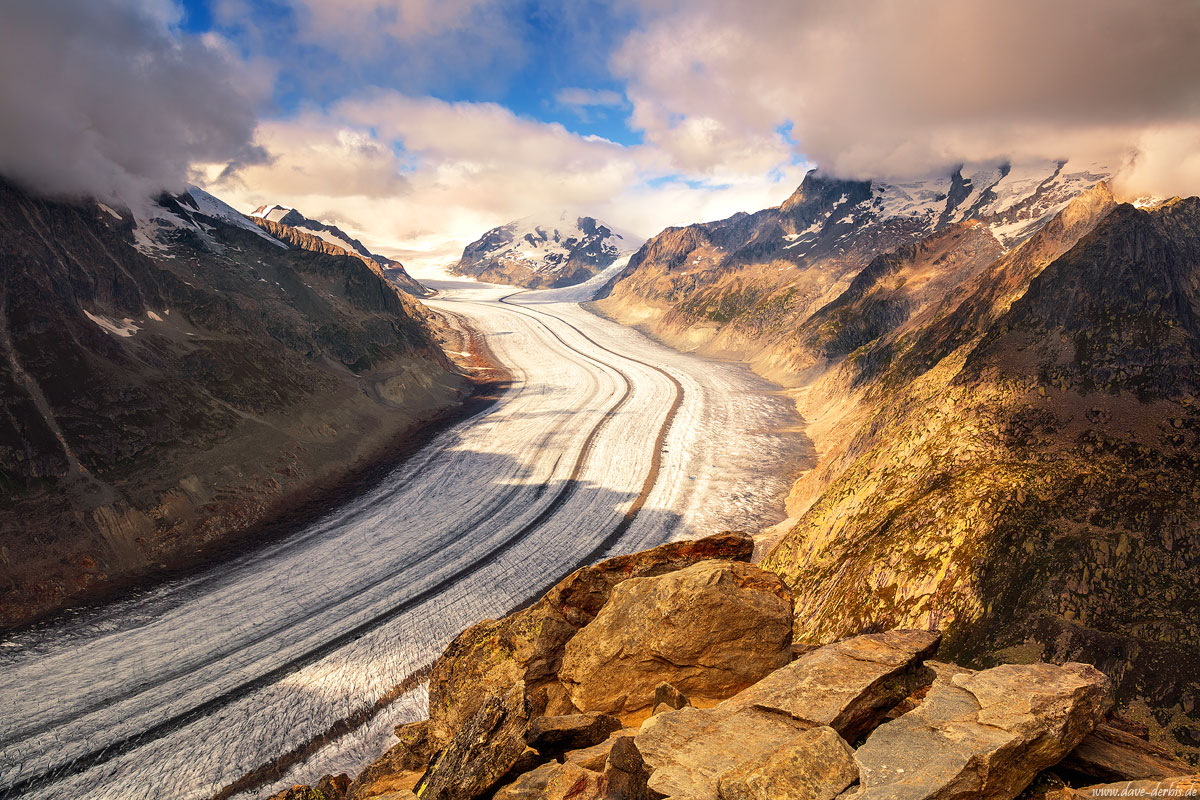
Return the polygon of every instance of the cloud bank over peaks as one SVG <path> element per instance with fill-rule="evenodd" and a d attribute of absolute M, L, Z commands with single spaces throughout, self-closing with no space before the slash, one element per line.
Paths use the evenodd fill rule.
<path fill-rule="evenodd" d="M 176 31 L 179 9 L 167 0 L 5 0 L 0 48 L 0 173 L 41 192 L 60 195 L 89 195 L 129 202 L 164 189 L 179 189 L 188 181 L 188 167 L 193 160 L 251 163 L 263 157 L 251 144 L 257 119 L 255 107 L 270 89 L 270 70 L 245 68 L 217 36 L 187 36 Z"/>
<path fill-rule="evenodd" d="M 919 178 L 961 162 L 1053 158 L 1135 163 L 1129 179 L 1139 178 L 1138 168 L 1170 160 L 1152 148 L 1170 146 L 1182 153 L 1200 143 L 1200 7 L 1188 0 L 1164 0 L 1151 6 L 1127 0 L 988 1 L 880 0 L 838 4 L 812 0 L 751 0 L 735 5 L 713 0 L 638 0 L 644 21 L 614 56 L 614 71 L 626 80 L 636 122 L 648 141 L 688 161 L 729 155 L 790 120 L 799 151 L 828 172 L 850 177 Z M 1200 171 L 1174 175 L 1174 191 L 1200 192 Z M 1158 169 L 1140 174 L 1144 179 L 1169 177 Z M 696 127 L 711 131 L 698 137 Z"/>

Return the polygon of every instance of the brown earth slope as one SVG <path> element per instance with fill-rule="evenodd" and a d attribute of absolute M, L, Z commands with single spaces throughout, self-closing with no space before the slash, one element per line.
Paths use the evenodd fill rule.
<path fill-rule="evenodd" d="M 462 398 L 467 384 L 438 348 L 427 312 L 357 258 L 282 246 L 244 221 L 203 215 L 189 195 L 163 196 L 136 228 L 132 214 L 89 202 L 56 202 L 32 196 L 0 181 L 0 623 L 10 626 L 119 584 L 186 564 L 395 445 L 398 438 Z"/>

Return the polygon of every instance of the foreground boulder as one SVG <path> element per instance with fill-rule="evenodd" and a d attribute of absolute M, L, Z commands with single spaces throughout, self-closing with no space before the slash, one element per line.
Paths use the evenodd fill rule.
<path fill-rule="evenodd" d="M 1038 772 L 1057 763 L 1093 729 L 1109 708 L 1109 680 L 1092 666 L 1073 663 L 1058 666 L 1048 664 L 1004 665 L 979 672 L 943 665 L 922 704 L 874 731 L 855 755 L 860 767 L 861 788 L 853 800 L 950 800 L 956 798 L 979 800 L 1011 800 L 1029 785 Z"/>
<path fill-rule="evenodd" d="M 922 661 L 936 650 L 939 635 L 921 631 L 894 631 L 889 633 L 865 635 L 814 650 L 712 709 L 687 708 L 659 714 L 646 721 L 634 741 L 651 772 L 648 785 L 651 790 L 668 797 L 714 800 L 720 796 L 722 780 L 731 799 L 750 800 L 760 792 L 796 790 L 810 780 L 807 769 L 817 760 L 825 760 L 833 770 L 809 787 L 813 797 L 840 792 L 855 779 L 851 777 L 835 789 L 831 788 L 856 766 L 842 731 L 855 735 L 880 723 L 889 709 L 934 678 L 932 672 L 922 668 Z M 819 753 L 808 758 L 801 750 Z"/>
<path fill-rule="evenodd" d="M 725 533 L 694 541 L 669 543 L 643 552 L 613 558 L 572 572 L 532 606 L 499 620 L 489 620 L 470 627 L 455 638 L 435 663 L 429 685 L 430 734 L 434 742 L 446 743 L 491 693 L 503 695 L 517 680 L 524 681 L 536 714 L 567 714 L 575 711 L 557 679 L 565 644 L 582 628 L 593 620 L 605 605 L 614 587 L 629 579 L 664 575 L 706 560 L 748 561 L 753 551 L 753 539 L 745 534 Z"/>
<path fill-rule="evenodd" d="M 759 708 L 788 715 L 795 719 L 833 728 L 848 741 L 852 741 L 879 724 L 888 710 L 933 680 L 934 674 L 922 665 L 924 660 L 935 653 L 940 641 L 939 633 L 913 630 L 896 630 L 884 633 L 862 635 L 812 650 L 722 705 L 731 709 Z"/>
<path fill-rule="evenodd" d="M 705 561 L 659 577 L 630 579 L 614 587 L 611 598 L 592 621 L 566 643 L 559 677 L 574 705 L 584 711 L 625 713 L 637 711 L 652 705 L 658 687 L 664 680 L 691 697 L 726 698 L 788 663 L 791 655 L 792 611 L 791 593 L 778 577 L 748 564 L 724 561 Z"/>

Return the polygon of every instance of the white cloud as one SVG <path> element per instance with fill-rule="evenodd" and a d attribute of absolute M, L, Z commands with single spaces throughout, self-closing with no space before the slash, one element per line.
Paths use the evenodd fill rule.
<path fill-rule="evenodd" d="M 559 90 L 555 95 L 555 99 L 558 104 L 569 107 L 583 109 L 594 107 L 614 107 L 622 105 L 625 101 L 621 93 L 611 90 L 600 90 L 571 87 Z"/>
<path fill-rule="evenodd" d="M 263 122 L 256 142 L 272 155 L 270 161 L 246 166 L 236 176 L 219 179 L 220 165 L 210 167 L 207 188 L 245 209 L 267 202 L 284 202 L 312 216 L 341 221 L 375 248 L 418 264 L 442 265 L 456 259 L 464 245 L 492 227 L 528 215 L 557 215 L 564 210 L 591 213 L 620 227 L 650 236 L 668 225 L 726 216 L 742 209 L 776 204 L 789 194 L 802 177 L 802 165 L 789 166 L 772 179 L 764 179 L 760 163 L 744 174 L 728 168 L 709 171 L 707 183 L 688 175 L 672 177 L 677 165 L 653 148 L 622 146 L 600 138 L 576 135 L 560 125 L 521 117 L 501 106 L 489 103 L 453 103 L 376 88 L 346 100 L 324 113 L 308 110 L 289 120 Z"/>
<path fill-rule="evenodd" d="M 639 0 L 646 23 L 628 38 L 613 61 L 616 73 L 628 80 L 634 120 L 648 139 L 686 164 L 728 160 L 751 150 L 789 120 L 802 153 L 830 170 L 854 177 L 921 175 L 966 160 L 1047 157 L 1102 158 L 1120 163 L 1133 148 L 1158 142 L 1148 129 L 1200 129 L 1200 7 L 1188 0 L 1165 0 L 1150 7 L 1130 0 L 1011 0 L 1005 2 L 918 0 L 878 0 L 837 4 L 814 0 L 749 0 L 736 6 L 716 0 Z"/>
<path fill-rule="evenodd" d="M 0 173 L 42 191 L 55 194 L 90 194 L 110 199 L 132 201 L 145 194 L 183 186 L 192 159 L 250 161 L 256 155 L 247 147 L 256 123 L 255 105 L 264 87 L 252 77 L 244 77 L 245 65 L 233 59 L 218 38 L 178 35 L 170 26 L 178 21 L 178 7 L 166 0 L 6 0 L 0 43 Z"/>

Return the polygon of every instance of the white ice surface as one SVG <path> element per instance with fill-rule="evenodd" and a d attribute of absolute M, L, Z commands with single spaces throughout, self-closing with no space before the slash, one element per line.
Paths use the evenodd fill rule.
<path fill-rule="evenodd" d="M 467 281 L 432 282 L 442 292 L 430 306 L 461 316 L 483 332 L 493 353 L 511 372 L 513 385 L 491 409 L 444 432 L 371 489 L 310 523 L 287 539 L 200 575 L 12 637 L 0 655 L 0 790 L 64 765 L 68 771 L 26 794 L 35 798 L 206 798 L 244 773 L 309 739 L 378 698 L 437 655 L 458 631 L 474 621 L 503 614 L 567 572 L 614 530 L 645 483 L 661 426 L 680 388 L 680 405 L 661 450 L 662 464 L 642 510 L 611 552 L 629 552 L 671 540 L 731 529 L 755 530 L 780 520 L 790 465 L 803 445 L 774 431 L 796 423 L 787 400 L 741 367 L 705 361 L 667 349 L 569 303 L 526 292 L 506 304 L 497 301 L 515 290 Z M 287 774 L 280 785 L 312 781 L 325 772 L 356 771 L 390 745 L 392 726 L 423 713 L 423 691 L 417 690 Z M 163 733 L 153 727 L 282 667 L 272 679 Z M 75 773 L 72 760 L 138 735 L 134 748 Z M 285 666 L 344 634 L 349 640 L 296 670 Z M 523 531 L 558 498 L 562 503 L 543 523 Z M 576 461 L 581 466 L 572 490 L 563 493 Z M 353 630 L 375 618 L 356 639 Z"/>

